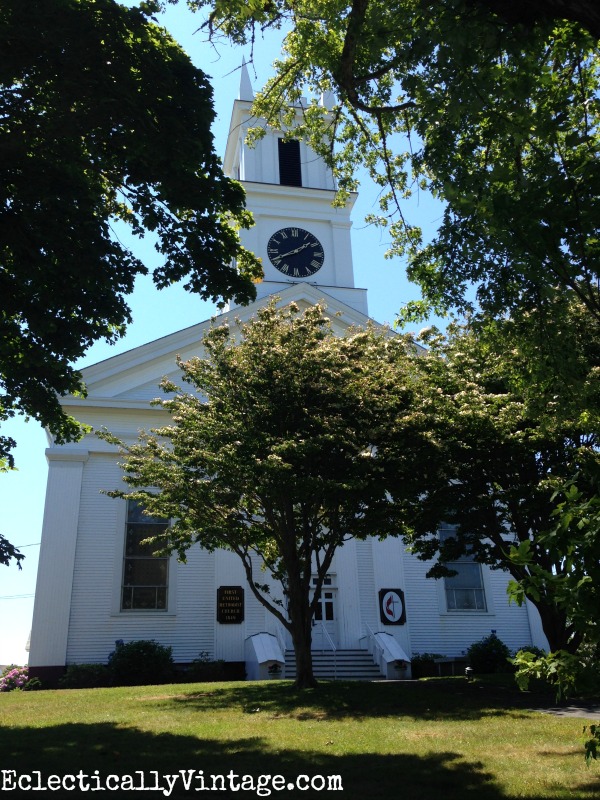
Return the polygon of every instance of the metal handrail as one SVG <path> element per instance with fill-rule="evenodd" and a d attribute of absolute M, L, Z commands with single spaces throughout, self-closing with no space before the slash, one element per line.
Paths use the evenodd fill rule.
<path fill-rule="evenodd" d="M 368 623 L 365 622 L 365 627 L 367 631 L 369 642 L 372 643 L 372 652 L 370 651 L 373 656 L 375 662 L 379 665 L 380 661 L 379 656 L 383 654 L 383 648 L 376 639 L 374 631 L 371 628 Z"/>
<path fill-rule="evenodd" d="M 281 624 L 277 624 L 275 630 L 275 635 L 280 648 L 285 660 L 285 656 L 286 650 L 285 641 L 283 638 L 281 630 Z"/>
<path fill-rule="evenodd" d="M 333 653 L 334 659 L 334 680 L 337 680 L 337 648 L 326 628 L 323 622 L 324 621 L 320 621 L 320 625 L 323 633 L 327 640 Z M 326 648 L 323 645 L 321 652 L 324 653 Z"/>

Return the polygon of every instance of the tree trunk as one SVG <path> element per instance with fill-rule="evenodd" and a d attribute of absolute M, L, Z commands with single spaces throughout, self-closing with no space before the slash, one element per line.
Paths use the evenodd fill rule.
<path fill-rule="evenodd" d="M 539 586 L 531 582 L 528 573 L 522 568 L 514 564 L 508 564 L 508 571 L 514 580 L 524 588 L 525 596 L 538 611 L 540 618 L 543 632 L 547 639 L 550 652 L 562 650 L 572 653 L 576 652 L 582 640 L 581 632 L 576 631 L 569 622 L 567 611 L 554 601 L 551 587 L 541 581 Z M 553 569 L 553 565 L 542 558 L 538 558 L 537 562 L 544 570 L 549 571 Z"/>
<path fill-rule="evenodd" d="M 312 615 L 310 609 L 310 598 L 308 592 L 304 592 L 300 581 L 290 581 L 288 598 L 289 602 L 288 609 L 290 624 L 289 628 L 291 635 L 295 653 L 296 669 L 296 675 L 295 686 L 299 688 L 312 688 L 318 685 L 313 673 L 311 643 L 312 645 Z"/>
<path fill-rule="evenodd" d="M 569 652 L 575 652 L 580 642 L 580 636 L 574 635 L 568 624 L 567 616 L 565 612 L 551 604 L 547 604 L 542 601 L 531 600 L 536 607 L 540 615 L 543 630 L 545 635 L 548 640 L 550 651 L 565 650 Z"/>
<path fill-rule="evenodd" d="M 295 651 L 296 673 L 296 679 L 294 685 L 298 688 L 313 688 L 317 685 L 317 681 L 313 673 L 312 654 L 311 648 L 312 634 L 310 622 L 306 631 L 306 626 L 293 626 L 292 633 L 292 639 Z"/>

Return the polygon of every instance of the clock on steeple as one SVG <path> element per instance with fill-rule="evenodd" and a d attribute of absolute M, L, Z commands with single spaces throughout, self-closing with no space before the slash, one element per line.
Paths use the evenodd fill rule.
<path fill-rule="evenodd" d="M 366 289 L 355 288 L 350 235 L 351 226 L 350 213 L 357 195 L 352 195 L 344 208 L 336 208 L 332 205 L 335 195 L 335 184 L 332 172 L 325 163 L 305 142 L 293 138 L 293 131 L 268 128 L 266 135 L 251 147 L 246 143 L 248 129 L 265 123 L 252 115 L 253 93 L 245 63 L 241 70 L 240 97 L 234 104 L 224 163 L 225 173 L 243 183 L 247 206 L 254 216 L 256 226 L 240 233 L 245 246 L 262 259 L 264 279 L 257 287 L 258 298 L 277 293 L 293 284 L 309 283 L 321 289 L 326 303 L 328 295 L 367 315 Z"/>
<path fill-rule="evenodd" d="M 304 278 L 314 275 L 323 266 L 324 256 L 324 248 L 317 238 L 309 232 L 301 228 L 295 227 L 288 227 L 279 230 L 272 235 L 268 242 L 267 249 L 269 259 L 278 271 L 289 277 Z"/>

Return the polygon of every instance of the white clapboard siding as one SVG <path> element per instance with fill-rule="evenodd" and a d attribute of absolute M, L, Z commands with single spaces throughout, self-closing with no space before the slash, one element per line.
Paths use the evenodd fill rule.
<path fill-rule="evenodd" d="M 376 611 L 376 603 L 372 594 L 374 580 L 370 541 L 362 542 L 350 540 L 335 553 L 331 569 L 337 590 L 336 600 L 338 646 L 342 649 L 353 649 L 361 646 L 361 638 L 366 635 L 365 620 L 373 622 Z"/>
<path fill-rule="evenodd" d="M 112 628 L 111 609 L 113 598 L 115 551 L 119 544 L 119 519 L 124 519 L 123 502 L 102 495 L 101 491 L 116 488 L 120 485 L 120 473 L 115 456 L 108 454 L 92 454 L 84 469 L 80 506 L 78 535 L 72 597 L 67 654 L 67 663 L 105 662 L 118 637 Z"/>
<path fill-rule="evenodd" d="M 196 546 L 189 549 L 186 564 L 170 563 L 170 580 L 176 589 L 167 612 L 122 612 L 118 609 L 124 533 L 124 502 L 107 498 L 101 491 L 119 486 L 120 476 L 116 454 L 93 452 L 84 467 L 67 652 L 67 663 L 105 662 L 116 640 L 153 639 L 172 647 L 176 662 L 189 662 L 202 652 L 227 661 L 243 661 L 244 639 L 258 631 L 275 631 L 276 622 L 253 596 L 238 558 L 229 552 L 210 554 Z M 382 543 L 372 538 L 364 542 L 350 542 L 338 551 L 332 566 L 338 602 L 338 644 L 342 649 L 365 645 L 366 626 L 391 633 L 407 652 L 434 652 L 449 656 L 462 656 L 470 644 L 495 631 L 512 650 L 531 643 L 527 609 L 509 605 L 506 595 L 507 574 L 485 568 L 489 611 L 445 613 L 438 582 L 424 577 L 429 565 L 406 553 L 401 538 L 391 538 Z M 243 624 L 223 625 L 216 622 L 216 592 L 219 585 L 243 585 L 245 592 L 245 618 Z M 381 588 L 399 588 L 404 590 L 408 623 L 403 626 L 383 626 L 378 616 L 377 593 Z M 259 580 L 268 578 L 257 571 Z"/>
<path fill-rule="evenodd" d="M 105 662 L 116 640 L 153 639 L 172 647 L 175 660 L 182 662 L 192 661 L 202 650 L 214 657 L 215 647 L 214 621 L 216 613 L 214 556 L 196 546 L 190 550 L 186 564 L 178 564 L 174 558 L 169 562 L 170 580 L 175 582 L 174 608 L 169 608 L 167 612 L 119 611 L 120 578 L 124 538 L 124 502 L 106 497 L 100 490 L 117 487 L 121 476 L 116 457 L 108 454 L 92 454 L 84 471 L 67 653 L 67 663 Z"/>
<path fill-rule="evenodd" d="M 376 595 L 376 588 L 372 546 L 372 539 L 367 539 L 366 541 L 355 541 L 355 549 L 357 580 L 360 603 L 362 622 L 368 624 L 373 630 L 377 630 L 377 609 L 374 599 Z M 367 634 L 366 629 L 360 634 Z"/>
<path fill-rule="evenodd" d="M 256 597 L 250 588 L 247 588 L 245 594 L 245 610 L 246 636 L 251 635 L 256 632 L 266 631 L 273 632 L 276 624 L 274 617 Z M 261 565 L 262 561 L 258 555 L 252 555 L 252 562 L 253 573 L 257 582 L 268 582 L 269 577 L 266 572 L 261 571 Z M 274 586 L 272 590 L 275 598 L 281 597 L 280 587 Z M 243 586 L 246 583 L 244 579 Z"/>
<path fill-rule="evenodd" d="M 408 594 L 406 586 L 405 567 L 406 561 L 409 557 L 406 552 L 406 547 L 401 537 L 388 537 L 385 541 L 372 540 L 373 558 L 377 578 L 376 589 L 400 589 L 404 592 L 405 610 L 408 604 Z M 381 621 L 378 606 L 377 626 L 374 630 L 382 631 L 391 634 L 398 641 L 405 653 L 411 654 L 411 629 L 408 616 L 406 624 L 398 625 L 387 625 Z"/>
<path fill-rule="evenodd" d="M 215 574 L 215 555 L 194 544 L 187 553 L 186 563 L 176 564 L 177 572 L 177 600 L 175 625 L 168 644 L 173 647 L 173 655 L 176 662 L 189 662 L 199 657 L 200 653 L 207 653 L 210 658 L 215 658 L 215 634 L 216 598 L 214 590 Z"/>
<path fill-rule="evenodd" d="M 527 609 L 509 605 L 506 590 L 508 576 L 505 572 L 491 570 L 484 566 L 488 612 L 445 612 L 441 581 L 425 578 L 431 563 L 422 561 L 407 553 L 405 562 L 407 621 L 410 627 L 412 653 L 434 652 L 446 656 L 457 657 L 463 655 L 471 644 L 489 635 L 493 629 L 512 651 L 532 643 Z"/>

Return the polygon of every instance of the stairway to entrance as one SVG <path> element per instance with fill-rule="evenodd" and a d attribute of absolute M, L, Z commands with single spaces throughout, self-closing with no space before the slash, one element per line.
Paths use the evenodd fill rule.
<path fill-rule="evenodd" d="M 350 650 L 325 651 L 313 651 L 313 671 L 316 678 L 350 680 L 382 680 L 383 677 L 378 667 L 373 661 L 371 654 L 364 650 L 354 649 Z M 294 651 L 290 649 L 285 652 L 285 669 L 284 678 L 293 680 L 296 676 L 295 656 Z"/>

